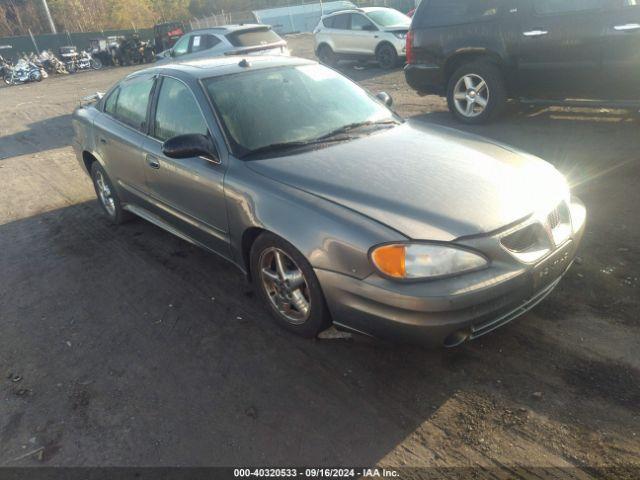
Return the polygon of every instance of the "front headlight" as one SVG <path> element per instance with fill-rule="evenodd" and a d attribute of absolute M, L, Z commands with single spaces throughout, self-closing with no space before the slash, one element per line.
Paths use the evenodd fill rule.
<path fill-rule="evenodd" d="M 488 261 L 481 255 L 464 249 L 436 244 L 423 244 L 419 243 L 405 244 L 400 243 L 383 245 L 375 248 L 371 251 L 371 259 L 375 267 L 383 274 L 390 277 L 400 279 L 428 279 L 463 273 L 482 268 L 488 265 Z"/>
<path fill-rule="evenodd" d="M 403 32 L 394 32 L 394 36 L 399 39 L 404 40 L 406 39 L 407 34 Z"/>

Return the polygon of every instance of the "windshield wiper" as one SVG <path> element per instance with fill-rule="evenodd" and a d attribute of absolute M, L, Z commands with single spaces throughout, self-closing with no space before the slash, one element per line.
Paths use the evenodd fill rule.
<path fill-rule="evenodd" d="M 345 134 L 340 137 L 332 138 L 330 139 L 320 138 L 303 141 L 296 141 L 275 143 L 253 149 L 242 155 L 239 157 L 242 159 L 262 154 L 266 154 L 309 146 L 334 142 L 346 141 L 354 138 Z"/>
<path fill-rule="evenodd" d="M 364 127 L 376 126 L 399 125 L 401 122 L 392 118 L 391 120 L 369 121 L 358 122 L 345 125 L 332 131 L 317 138 L 317 140 L 325 140 L 334 136 L 350 132 L 357 129 Z"/>

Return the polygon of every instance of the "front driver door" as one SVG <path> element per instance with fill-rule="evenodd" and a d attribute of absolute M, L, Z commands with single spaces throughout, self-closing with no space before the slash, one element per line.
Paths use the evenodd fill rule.
<path fill-rule="evenodd" d="M 351 30 L 351 36 L 353 47 L 353 51 L 365 55 L 370 55 L 374 54 L 379 38 L 379 29 L 364 15 L 359 13 L 351 14 L 351 22 L 350 26 Z"/>
<path fill-rule="evenodd" d="M 193 90 L 183 81 L 173 77 L 161 76 L 150 135 L 144 145 L 147 187 L 157 214 L 174 226 L 181 232 L 228 258 L 230 256 L 227 217 L 224 193 L 224 184 L 225 165 L 222 161 L 198 157 L 182 159 L 172 159 L 162 154 L 162 145 L 164 141 L 175 136 L 185 134 L 198 134 L 211 135 L 212 128 L 208 125 L 200 106 L 207 101 L 203 98 L 197 99 Z M 222 144 L 214 138 L 214 142 L 220 148 Z M 203 96 L 202 92 L 198 92 L 198 96 Z"/>

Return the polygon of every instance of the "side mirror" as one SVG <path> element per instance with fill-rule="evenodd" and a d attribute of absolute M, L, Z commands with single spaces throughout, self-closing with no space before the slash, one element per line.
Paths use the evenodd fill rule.
<path fill-rule="evenodd" d="M 175 52 L 173 48 L 172 47 L 169 51 L 169 56 L 171 57 L 175 57 Z"/>
<path fill-rule="evenodd" d="M 186 134 L 173 137 L 165 141 L 162 146 L 162 152 L 168 157 L 178 159 L 202 156 L 215 161 L 219 160 L 217 150 L 212 140 L 207 136 L 200 134 Z"/>
<path fill-rule="evenodd" d="M 388 107 L 391 107 L 393 104 L 393 100 L 391 96 L 388 93 L 384 92 L 380 92 L 376 94 L 376 98 L 378 99 Z"/>

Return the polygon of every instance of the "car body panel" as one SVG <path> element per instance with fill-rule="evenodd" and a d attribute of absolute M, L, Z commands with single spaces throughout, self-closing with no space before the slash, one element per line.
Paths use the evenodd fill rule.
<path fill-rule="evenodd" d="M 394 47 L 399 57 L 404 57 L 406 45 L 404 38 L 399 38 L 395 33 L 407 33 L 409 26 L 409 22 L 405 25 L 396 25 L 385 27 L 378 25 L 366 13 L 376 10 L 384 9 L 384 7 L 372 7 L 353 10 L 345 10 L 332 13 L 323 17 L 314 31 L 315 52 L 324 44 L 329 45 L 334 52 L 346 58 L 359 58 L 374 57 L 379 46 L 385 43 L 390 44 Z M 324 20 L 341 15 L 364 17 L 376 28 L 372 31 L 362 30 L 351 30 L 352 19 L 350 19 L 346 29 L 338 28 L 332 28 L 325 26 Z"/>
<path fill-rule="evenodd" d="M 242 74 L 241 57 L 220 59 L 156 67 L 132 74 L 176 77 L 185 83 L 196 97 L 218 151 L 215 158 L 168 159 L 162 155 L 160 142 L 151 136 L 152 116 L 144 133 L 121 125 L 102 111 L 102 104 L 79 107 L 73 114 L 74 148 L 81 166 L 88 172 L 92 156 L 104 167 L 123 201 L 124 208 L 182 238 L 226 258 L 248 275 L 248 247 L 259 232 L 269 231 L 287 240 L 306 258 L 315 271 L 335 323 L 360 332 L 423 344 L 451 344 L 451 338 L 479 336 L 521 314 L 550 292 L 572 262 L 584 231 L 585 212 L 578 199 L 572 199 L 572 236 L 532 264 L 520 262 L 502 246 L 501 239 L 522 220 L 558 201 L 558 192 L 567 190 L 562 177 L 548 163 L 514 149 L 445 127 L 419 125 L 411 122 L 292 155 L 243 161 L 233 156 L 199 80 L 217 75 Z M 437 279 L 406 282 L 392 280 L 379 273 L 370 260 L 371 249 L 380 244 L 407 242 L 414 239 L 474 250 L 487 257 L 488 265 L 479 271 Z M 305 59 L 265 57 L 251 63 L 254 69 L 313 64 Z M 99 137 L 112 134 L 130 151 L 129 165 L 123 168 L 124 154 L 100 147 Z M 161 168 L 151 170 L 147 154 L 157 157 Z M 159 89 L 155 88 L 148 115 L 153 113 Z"/>
<path fill-rule="evenodd" d="M 177 45 L 181 42 L 186 42 L 187 48 L 186 52 L 180 55 L 173 56 L 172 49 L 162 52 L 156 56 L 158 66 L 176 62 L 187 62 L 206 59 L 230 54 L 259 55 L 290 55 L 286 41 L 281 39 L 272 43 L 241 47 L 233 45 L 227 35 L 242 32 L 249 32 L 257 30 L 271 30 L 269 26 L 257 24 L 248 24 L 246 25 L 231 25 L 195 30 L 185 34 L 176 44 Z M 209 37 L 215 39 L 215 45 L 208 47 L 202 47 L 200 43 Z"/>
<path fill-rule="evenodd" d="M 366 215 L 410 238 L 449 241 L 459 237 L 487 233 L 524 218 L 539 207 L 537 191 L 562 192 L 565 187 L 563 178 L 547 163 L 528 155 L 520 155 L 474 136 L 444 127 L 426 126 L 410 122 L 401 126 L 352 141 L 311 152 L 279 158 L 251 161 L 248 167 L 273 179 L 303 190 Z M 397 145 L 403 145 L 403 156 L 398 156 Z M 560 200 L 559 195 L 548 199 L 554 204 Z"/>
<path fill-rule="evenodd" d="M 412 88 L 422 94 L 445 95 L 449 78 L 459 65 L 481 58 L 492 62 L 500 68 L 510 97 L 563 101 L 567 99 L 584 99 L 610 101 L 639 99 L 630 92 L 640 93 L 635 79 L 640 72 L 640 59 L 637 48 L 640 28 L 622 31 L 614 28 L 637 23 L 640 7 L 636 6 L 623 7 L 617 0 L 602 0 L 602 8 L 553 13 L 540 13 L 538 5 L 534 0 L 510 0 L 501 3 L 495 15 L 461 22 L 439 22 L 429 10 L 429 1 L 425 0 L 418 8 L 412 22 L 412 60 L 405 68 L 405 78 Z"/>

